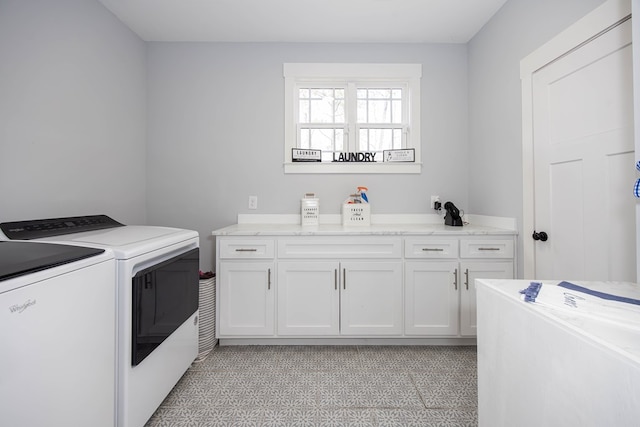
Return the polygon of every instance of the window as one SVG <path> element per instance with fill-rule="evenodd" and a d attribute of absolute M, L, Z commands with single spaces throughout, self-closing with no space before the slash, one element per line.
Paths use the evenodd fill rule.
<path fill-rule="evenodd" d="M 420 88 L 421 66 L 414 64 L 284 64 L 285 90 L 285 173 L 419 173 L 421 165 L 420 158 Z M 292 154 L 294 149 L 305 150 L 304 153 L 321 154 L 313 157 L 313 162 L 301 161 Z M 384 150 L 398 150 L 406 156 L 395 156 L 391 159 L 383 157 Z"/>

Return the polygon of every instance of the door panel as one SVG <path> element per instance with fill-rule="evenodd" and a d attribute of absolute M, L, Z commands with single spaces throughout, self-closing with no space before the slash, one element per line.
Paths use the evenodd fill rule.
<path fill-rule="evenodd" d="M 631 32 L 631 19 L 623 23 L 545 66 L 533 75 L 534 195 L 534 222 L 536 231 L 545 231 L 550 236 L 547 242 L 535 242 L 535 277 L 539 279 L 612 280 L 636 281 L 635 238 L 635 202 L 632 192 L 635 174 L 634 161 Z"/>
<path fill-rule="evenodd" d="M 342 267 L 341 310 L 341 335 L 402 335 L 402 292 L 403 278 L 401 262 L 343 262 Z"/>
<path fill-rule="evenodd" d="M 220 262 L 220 285 L 221 299 L 224 303 L 220 305 L 220 335 L 274 335 L 274 284 L 271 276 L 275 265 L 271 262 Z"/>
<path fill-rule="evenodd" d="M 339 331 L 339 297 L 338 278 L 339 262 L 311 262 L 298 261 L 294 262 L 278 262 L 278 335 L 337 335 Z"/>

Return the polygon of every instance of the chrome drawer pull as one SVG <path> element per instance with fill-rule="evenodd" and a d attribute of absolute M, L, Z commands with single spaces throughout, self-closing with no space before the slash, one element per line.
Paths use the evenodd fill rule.
<path fill-rule="evenodd" d="M 455 269 L 454 270 L 454 289 L 457 290 L 458 288 L 458 272 L 457 268 Z"/>
<path fill-rule="evenodd" d="M 477 249 L 480 251 L 498 251 L 501 249 L 499 248 L 491 248 L 493 247 L 487 248 L 481 247 Z"/>
<path fill-rule="evenodd" d="M 422 251 L 433 251 L 442 252 L 445 250 L 441 248 L 422 248 Z"/>
<path fill-rule="evenodd" d="M 239 248 L 234 250 L 237 252 L 257 252 L 257 249 L 255 248 Z"/>

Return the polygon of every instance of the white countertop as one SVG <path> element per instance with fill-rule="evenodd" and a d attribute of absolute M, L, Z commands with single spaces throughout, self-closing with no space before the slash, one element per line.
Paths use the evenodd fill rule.
<path fill-rule="evenodd" d="M 480 279 L 475 282 L 478 288 L 483 286 L 509 299 L 517 300 L 517 304 L 521 304 L 523 310 L 531 310 L 556 322 L 563 327 L 587 338 L 627 359 L 636 364 L 640 364 L 640 329 L 631 325 L 640 323 L 640 307 L 634 305 L 629 313 L 629 324 L 620 323 L 599 317 L 597 312 L 576 313 L 544 306 L 534 303 L 528 303 L 521 300 L 520 290 L 527 288 L 531 282 L 530 280 L 500 280 Z M 566 280 L 571 283 L 597 291 L 634 299 L 640 299 L 640 284 L 625 282 L 612 282 L 580 281 Z M 539 281 L 544 285 L 557 285 L 560 281 L 545 281 Z"/>
<path fill-rule="evenodd" d="M 318 226 L 301 226 L 297 215 L 278 215 L 274 216 L 264 215 L 248 216 L 239 216 L 239 223 L 212 231 L 212 235 L 221 236 L 342 236 L 363 235 L 388 236 L 421 235 L 454 236 L 482 235 L 486 236 L 497 235 L 516 235 L 517 233 L 510 220 L 476 216 L 471 218 L 464 226 L 458 227 L 444 225 L 441 218 L 434 215 L 425 216 L 409 215 L 378 216 L 372 215 L 372 224 L 368 226 L 344 226 L 332 216 L 326 216 L 326 222 L 321 221 Z"/>

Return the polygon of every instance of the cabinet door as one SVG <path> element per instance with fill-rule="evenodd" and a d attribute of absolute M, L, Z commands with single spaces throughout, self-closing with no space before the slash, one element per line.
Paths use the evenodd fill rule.
<path fill-rule="evenodd" d="M 275 284 L 272 279 L 274 268 L 274 262 L 252 262 L 220 262 L 219 278 L 220 282 L 220 335 L 227 336 L 265 336 L 274 335 L 274 320 Z"/>
<path fill-rule="evenodd" d="M 405 335 L 451 336 L 458 334 L 458 310 L 459 304 L 458 299 L 460 278 L 457 261 L 434 262 L 428 261 L 414 261 L 405 263 Z"/>
<path fill-rule="evenodd" d="M 341 267 L 341 335 L 402 335 L 402 262 L 342 262 Z"/>
<path fill-rule="evenodd" d="M 463 273 L 460 301 L 460 314 L 461 322 L 460 333 L 464 336 L 477 336 L 477 324 L 476 319 L 477 315 L 476 298 L 475 279 L 483 278 L 486 279 L 514 279 L 513 261 L 479 261 L 477 262 L 461 262 L 461 269 Z"/>
<path fill-rule="evenodd" d="M 278 335 L 339 335 L 339 289 L 338 276 L 339 266 L 338 262 L 278 262 Z"/>

